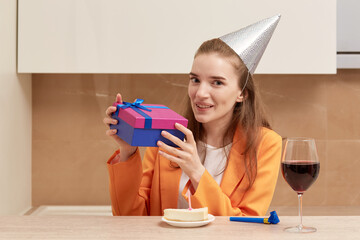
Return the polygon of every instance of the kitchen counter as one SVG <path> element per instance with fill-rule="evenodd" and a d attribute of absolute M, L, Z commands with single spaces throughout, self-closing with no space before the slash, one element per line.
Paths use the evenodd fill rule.
<path fill-rule="evenodd" d="M 259 239 L 338 239 L 360 239 L 360 216 L 307 216 L 303 217 L 303 222 L 305 226 L 317 227 L 317 232 L 304 234 L 289 233 L 282 231 L 285 227 L 298 225 L 299 220 L 299 216 L 280 216 L 280 223 L 276 225 L 271 225 L 252 223 L 230 222 L 228 217 L 216 217 L 215 221 L 205 226 L 194 228 L 181 228 L 173 227 L 161 221 L 161 217 L 155 216 L 148 217 L 134 216 L 123 217 L 103 216 L 0 216 L 0 239 L 113 239 L 169 239 L 173 240 L 178 239 L 205 239 L 209 240 L 214 239 L 250 239 L 254 240 Z"/>

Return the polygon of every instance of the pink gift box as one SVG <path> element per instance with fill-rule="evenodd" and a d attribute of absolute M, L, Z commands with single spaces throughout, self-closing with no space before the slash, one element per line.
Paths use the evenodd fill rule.
<path fill-rule="evenodd" d="M 187 127 L 188 120 L 164 105 L 150 104 L 141 104 L 143 100 L 139 99 L 136 103 L 128 103 L 120 104 L 114 103 L 117 107 L 117 111 L 111 116 L 120 122 L 116 125 L 111 125 L 111 129 L 118 129 L 117 135 L 128 143 L 133 146 L 156 146 L 157 141 L 160 140 L 171 146 L 176 146 L 172 142 L 161 136 L 161 131 L 165 130 L 183 140 L 184 138 L 184 134 L 175 128 L 175 123 L 179 123 L 186 127 Z"/>

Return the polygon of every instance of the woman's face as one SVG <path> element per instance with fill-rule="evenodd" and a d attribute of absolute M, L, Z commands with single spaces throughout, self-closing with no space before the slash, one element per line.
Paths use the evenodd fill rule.
<path fill-rule="evenodd" d="M 215 53 L 211 53 L 209 54 L 199 54 L 194 60 L 190 74 L 190 80 L 188 88 L 188 94 L 190 98 L 193 112 L 197 121 L 204 124 L 204 126 L 211 124 L 211 125 L 220 127 L 225 126 L 229 123 L 232 117 L 234 106 L 236 102 L 241 102 L 243 99 L 241 95 L 241 90 L 238 84 L 238 77 L 235 71 L 235 69 L 229 58 L 222 57 Z"/>

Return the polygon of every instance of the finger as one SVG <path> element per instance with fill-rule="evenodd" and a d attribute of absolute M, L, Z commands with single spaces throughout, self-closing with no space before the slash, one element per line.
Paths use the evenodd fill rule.
<path fill-rule="evenodd" d="M 175 128 L 184 133 L 186 137 L 186 141 L 193 144 L 194 142 L 195 144 L 195 142 L 192 131 L 181 124 L 177 123 L 175 123 Z"/>
<path fill-rule="evenodd" d="M 117 131 L 117 129 L 110 129 L 106 131 L 106 135 L 111 136 L 112 136 L 116 135 Z"/>
<path fill-rule="evenodd" d="M 116 100 L 116 102 L 122 104 L 122 97 L 120 93 L 117 93 Z"/>
<path fill-rule="evenodd" d="M 185 152 L 178 149 L 170 146 L 166 144 L 161 141 L 158 141 L 157 144 L 159 147 L 163 149 L 167 152 L 175 156 L 178 156 L 180 158 L 185 158 Z"/>
<path fill-rule="evenodd" d="M 178 158 L 163 151 L 159 150 L 159 154 L 169 160 L 179 165 L 180 165 L 182 161 L 180 161 L 182 160 Z"/>
<path fill-rule="evenodd" d="M 186 143 L 182 141 L 182 140 L 166 131 L 162 131 L 161 134 L 161 135 L 169 140 L 181 148 L 186 151 L 189 151 L 189 149 L 186 144 Z"/>
<path fill-rule="evenodd" d="M 118 122 L 118 120 L 111 118 L 104 118 L 103 121 L 105 125 L 110 125 L 111 124 L 116 125 Z"/>
<path fill-rule="evenodd" d="M 105 112 L 107 116 L 111 117 L 111 114 L 115 112 L 116 112 L 117 108 L 116 106 L 111 106 L 107 108 Z"/>

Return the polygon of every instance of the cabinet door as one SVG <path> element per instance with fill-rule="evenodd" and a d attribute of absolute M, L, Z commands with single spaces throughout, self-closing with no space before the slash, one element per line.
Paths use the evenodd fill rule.
<path fill-rule="evenodd" d="M 299 1 L 277 0 L 270 1 L 260 0 L 253 1 L 233 0 L 125 0 L 18 0 L 18 73 L 186 73 L 190 71 L 193 56 L 197 48 L 203 41 L 220 36 L 239 29 L 260 20 L 281 13 L 282 18 L 257 69 L 257 73 L 333 73 L 336 69 L 336 0 L 309 0 Z"/>
<path fill-rule="evenodd" d="M 360 29 L 359 25 L 360 21 L 360 0 L 338 0 L 337 5 L 337 68 L 360 68 Z"/>

